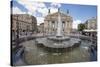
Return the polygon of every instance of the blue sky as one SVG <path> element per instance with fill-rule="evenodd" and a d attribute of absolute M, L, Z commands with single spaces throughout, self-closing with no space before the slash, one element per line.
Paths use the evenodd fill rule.
<path fill-rule="evenodd" d="M 26 0 L 12 0 L 14 1 L 13 4 L 12 9 L 13 7 L 13 14 L 27 13 L 32 15 L 36 17 L 38 22 L 38 24 L 42 23 L 44 19 L 44 18 L 48 13 L 48 9 L 52 10 L 51 11 L 51 13 L 57 12 L 59 7 L 61 11 L 62 12 L 66 14 L 68 9 L 69 11 L 69 16 L 70 14 L 73 18 L 73 28 L 77 28 L 77 26 L 79 23 L 83 23 L 88 19 L 92 18 L 93 17 L 97 17 L 97 7 L 93 5 L 82 5 L 68 4 L 58 3 L 44 2 L 37 2 Z"/>
<path fill-rule="evenodd" d="M 65 10 L 65 8 L 68 8 L 70 12 L 71 16 L 75 17 L 72 19 L 76 20 L 74 19 L 78 19 L 82 21 L 83 21 L 89 18 L 97 16 L 97 7 L 96 6 L 82 5 L 69 5 L 63 4 L 61 8 L 63 9 L 61 10 Z"/>

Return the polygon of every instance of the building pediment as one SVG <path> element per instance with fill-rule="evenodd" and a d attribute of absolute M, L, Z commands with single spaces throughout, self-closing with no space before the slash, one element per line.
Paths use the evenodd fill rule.
<path fill-rule="evenodd" d="M 45 20 L 57 20 L 58 18 L 59 13 L 60 13 L 62 21 L 63 20 L 70 20 L 68 21 L 72 20 L 72 17 L 68 15 L 58 12 L 52 14 L 48 14 L 45 18 Z"/>

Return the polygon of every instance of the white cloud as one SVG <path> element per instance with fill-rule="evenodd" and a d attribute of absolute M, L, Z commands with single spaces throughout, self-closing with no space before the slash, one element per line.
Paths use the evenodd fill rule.
<path fill-rule="evenodd" d="M 26 0 L 18 0 L 18 3 L 22 4 L 27 10 L 28 8 L 28 12 L 27 13 L 31 15 L 34 15 L 37 19 L 38 24 L 42 23 L 44 20 L 44 18 L 42 17 L 37 17 L 36 14 L 37 16 L 36 11 L 37 11 L 41 13 L 42 13 L 43 17 L 45 15 L 47 15 L 48 11 L 48 10 L 45 5 L 45 4 L 41 2 L 37 2 Z M 16 7 L 16 8 L 13 7 L 14 12 L 13 10 L 13 12 L 17 14 L 23 13 L 20 9 Z"/>
<path fill-rule="evenodd" d="M 61 6 L 61 4 L 59 3 L 51 3 L 51 7 L 58 8 L 62 7 Z"/>
<path fill-rule="evenodd" d="M 32 15 L 32 12 L 28 11 L 27 14 Z"/>
<path fill-rule="evenodd" d="M 44 18 L 42 17 L 37 17 L 38 26 L 39 24 L 44 22 Z"/>
<path fill-rule="evenodd" d="M 73 29 L 77 29 L 79 23 L 80 25 L 81 21 L 82 20 L 74 20 L 73 23 Z"/>
<path fill-rule="evenodd" d="M 29 0 L 18 0 L 18 4 L 19 3 L 23 5 L 24 5 L 25 8 L 28 9 L 28 14 L 34 15 L 37 19 L 37 21 L 40 25 L 41 22 L 43 22 L 44 18 L 42 18 L 48 14 L 48 10 L 46 6 L 43 2 L 36 2 Z M 36 11 L 40 12 L 42 15 L 42 17 L 37 17 L 36 14 L 37 16 Z"/>
<path fill-rule="evenodd" d="M 25 14 L 27 12 L 23 12 L 17 7 L 13 7 L 12 10 L 12 14 Z"/>
<path fill-rule="evenodd" d="M 43 17 L 47 15 L 48 13 L 48 9 L 46 8 L 40 8 L 39 7 L 38 12 L 42 13 L 42 15 Z"/>
<path fill-rule="evenodd" d="M 28 9 L 28 11 L 32 14 L 37 10 L 38 12 L 39 9 L 43 9 L 44 10 L 46 7 L 44 3 L 42 2 L 36 2 L 29 0 L 18 0 L 18 3 L 23 4 L 21 5 L 25 5 L 23 6 Z M 42 12 L 43 12 L 44 11 L 42 11 Z"/>
<path fill-rule="evenodd" d="M 59 3 L 52 3 L 50 4 L 51 6 L 49 8 L 51 13 L 54 13 L 58 11 L 58 8 L 62 7 L 61 6 L 61 4 Z"/>
<path fill-rule="evenodd" d="M 44 21 L 44 17 L 48 14 L 48 9 L 46 5 L 44 4 L 46 3 L 41 2 L 37 2 L 30 0 L 17 0 L 17 2 L 21 4 L 27 9 L 28 9 L 28 12 L 26 13 L 33 15 L 37 18 L 37 21 L 39 24 Z M 57 12 L 59 7 L 61 7 L 61 4 L 57 3 L 51 3 L 50 5 L 51 13 L 53 13 Z M 36 11 L 42 14 L 42 16 L 41 17 L 37 17 L 36 14 L 37 16 Z"/>
<path fill-rule="evenodd" d="M 59 10 L 56 8 L 52 7 L 48 8 L 50 9 L 50 12 L 51 14 L 57 12 Z"/>
<path fill-rule="evenodd" d="M 26 0 L 18 0 L 18 4 L 19 2 L 21 4 L 31 12 L 33 12 L 37 9 L 33 7 L 37 6 L 34 4 L 36 3 Z"/>

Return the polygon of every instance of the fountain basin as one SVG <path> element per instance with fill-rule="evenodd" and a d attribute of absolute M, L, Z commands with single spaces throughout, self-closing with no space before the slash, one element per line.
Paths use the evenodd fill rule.
<path fill-rule="evenodd" d="M 61 39 L 60 37 L 60 39 L 58 38 L 52 37 L 54 38 L 50 37 L 48 38 L 40 38 L 36 40 L 37 42 L 43 44 L 43 46 L 50 48 L 66 48 L 76 46 L 80 44 L 81 42 L 81 40 L 76 38 L 73 38 L 65 37 Z"/>
<path fill-rule="evenodd" d="M 49 37 L 46 39 L 58 42 L 61 41 L 59 42 L 66 41 L 70 40 L 70 38 L 68 37 Z"/>

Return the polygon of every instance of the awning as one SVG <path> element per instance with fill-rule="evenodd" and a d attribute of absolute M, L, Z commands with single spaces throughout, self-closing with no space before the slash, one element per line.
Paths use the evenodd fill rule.
<path fill-rule="evenodd" d="M 91 30 L 86 29 L 82 31 L 87 32 L 97 32 L 97 30 L 95 30 L 91 29 Z"/>

